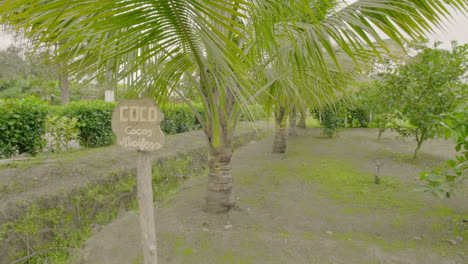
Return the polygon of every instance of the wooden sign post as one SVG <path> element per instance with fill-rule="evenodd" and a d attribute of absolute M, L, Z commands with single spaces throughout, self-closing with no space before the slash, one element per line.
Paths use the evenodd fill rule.
<path fill-rule="evenodd" d="M 153 101 L 148 98 L 143 99 L 127 99 L 120 102 L 114 110 L 112 116 L 112 130 L 116 136 L 117 143 L 127 150 L 138 152 L 137 163 L 137 194 L 139 209 L 139 220 L 142 238 L 144 264 L 157 264 L 157 250 L 156 233 L 153 201 L 152 178 L 152 162 L 150 152 L 158 150 L 161 148 L 164 142 L 164 135 L 159 125 L 163 119 L 163 114 Z"/>

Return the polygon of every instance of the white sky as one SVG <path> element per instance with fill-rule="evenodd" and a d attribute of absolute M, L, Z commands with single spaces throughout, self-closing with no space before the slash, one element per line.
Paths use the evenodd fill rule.
<path fill-rule="evenodd" d="M 453 21 L 446 21 L 444 30 L 436 30 L 436 32 L 428 36 L 430 40 L 435 41 L 435 40 L 442 41 L 443 43 L 442 47 L 447 48 L 451 48 L 450 41 L 457 40 L 459 44 L 464 44 L 468 43 L 468 17 L 461 15 L 463 14 L 455 13 L 453 15 Z"/>
<path fill-rule="evenodd" d="M 440 47 L 447 48 L 451 48 L 450 42 L 453 40 L 457 40 L 459 44 L 464 44 L 468 43 L 468 17 L 464 16 L 461 14 L 454 12 L 453 19 L 445 22 L 444 29 L 438 30 L 433 34 L 427 35 L 431 42 L 438 41 L 442 41 L 444 44 Z M 13 36 L 3 32 L 2 27 L 0 27 L 0 50 L 4 49 L 14 42 Z"/>

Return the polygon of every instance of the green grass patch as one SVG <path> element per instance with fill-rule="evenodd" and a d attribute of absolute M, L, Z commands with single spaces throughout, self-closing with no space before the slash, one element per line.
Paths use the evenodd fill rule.
<path fill-rule="evenodd" d="M 377 245 L 386 251 L 392 252 L 407 249 L 416 249 L 417 245 L 415 241 L 411 239 L 405 241 L 397 240 L 393 240 L 379 236 L 374 235 L 370 234 L 360 233 L 353 233 L 347 232 L 349 233 L 337 233 L 332 235 L 331 238 L 335 239 L 339 241 L 345 241 L 356 246 L 360 246 L 355 243 L 364 242 L 366 246 L 372 244 Z"/>
<path fill-rule="evenodd" d="M 236 251 L 226 250 L 222 255 L 217 257 L 215 263 L 236 264 L 254 264 L 254 256 L 252 255 L 245 255 L 240 252 Z"/>
<path fill-rule="evenodd" d="M 310 116 L 309 115 L 306 119 L 306 125 L 308 128 L 311 127 L 316 128 L 320 127 L 320 122 L 319 120 L 314 118 Z"/>
<path fill-rule="evenodd" d="M 373 183 L 374 175 L 359 172 L 351 165 L 345 162 L 329 159 L 309 157 L 304 155 L 292 160 L 288 160 L 288 164 L 281 162 L 272 164 L 270 168 L 274 184 L 280 184 L 284 181 L 292 180 L 294 181 L 298 179 L 307 184 L 315 185 L 326 196 L 343 204 L 353 205 L 361 210 L 368 210 L 390 209 L 401 214 L 418 212 L 424 205 L 422 201 L 416 197 L 405 195 L 405 192 L 412 192 L 411 188 L 400 183 L 396 180 L 383 180 L 381 184 L 377 185 Z"/>

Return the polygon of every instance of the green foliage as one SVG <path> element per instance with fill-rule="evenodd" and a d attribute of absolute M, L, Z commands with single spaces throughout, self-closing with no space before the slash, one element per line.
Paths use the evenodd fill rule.
<path fill-rule="evenodd" d="M 70 141 L 79 139 L 79 134 L 77 118 L 74 117 L 70 118 L 63 116 L 50 116 L 50 115 L 46 117 L 46 121 L 45 125 L 46 135 L 48 143 L 47 150 L 53 152 L 63 150 L 67 150 Z"/>
<path fill-rule="evenodd" d="M 201 128 L 200 124 L 198 120 L 193 112 L 190 107 L 185 104 L 169 104 L 164 106 L 161 110 L 163 111 L 164 115 L 164 119 L 161 124 L 161 128 L 164 133 L 169 134 L 173 134 L 185 132 L 192 130 Z"/>
<path fill-rule="evenodd" d="M 413 157 L 416 157 L 417 152 L 423 142 L 428 139 L 436 137 L 439 133 L 441 127 L 439 121 L 436 117 L 444 113 L 450 112 L 454 110 L 458 103 L 457 99 L 459 95 L 466 93 L 466 87 L 462 84 L 462 80 L 468 69 L 467 57 L 468 45 L 458 46 L 454 43 L 451 51 L 437 48 L 437 44 L 432 48 L 421 46 L 416 47 L 421 51 L 410 62 L 397 68 L 396 73 L 388 73 L 384 79 L 386 84 L 393 92 L 399 107 L 397 114 L 398 118 L 409 121 L 413 128 L 405 128 L 397 127 L 396 130 L 403 136 L 414 136 L 418 144 Z"/>
<path fill-rule="evenodd" d="M 365 110 L 361 108 L 352 108 L 348 107 L 346 110 L 347 120 L 347 127 L 368 127 L 369 121 L 368 113 Z"/>
<path fill-rule="evenodd" d="M 419 190 L 433 194 L 433 195 L 441 198 L 445 197 L 450 198 L 455 194 L 456 189 L 462 187 L 468 176 L 468 108 L 466 105 L 458 110 L 450 113 L 441 115 L 442 123 L 444 130 L 445 137 L 450 138 L 456 143 L 455 150 L 459 153 L 455 158 L 450 160 L 447 162 L 448 170 L 443 171 L 435 169 L 429 172 L 423 172 L 420 179 L 426 181 L 425 185 L 418 188 Z"/>
<path fill-rule="evenodd" d="M 395 119 L 394 110 L 394 102 L 393 93 L 388 91 L 384 90 L 381 84 L 378 80 L 367 83 L 364 83 L 361 88 L 359 92 L 355 101 L 371 115 L 372 115 L 372 119 L 369 120 L 368 127 L 379 128 L 379 132 L 378 139 L 380 139 L 381 135 L 388 129 L 392 127 L 393 123 L 392 121 Z"/>
<path fill-rule="evenodd" d="M 50 63 L 50 54 L 46 52 L 36 52 L 36 54 L 28 54 L 27 49 L 23 50 L 15 46 L 11 46 L 4 50 L 0 51 L 0 98 L 14 98 L 18 99 L 33 96 L 39 97 L 52 103 L 59 103 L 60 92 L 58 88 L 58 84 L 56 80 L 56 67 Z"/>
<path fill-rule="evenodd" d="M 323 126 L 322 134 L 332 137 L 337 134 L 339 130 L 345 127 L 344 118 L 345 113 L 344 110 L 343 106 L 340 105 L 342 104 L 338 104 L 334 107 L 328 106 L 322 112 L 322 128 Z"/>
<path fill-rule="evenodd" d="M 27 153 L 34 154 L 41 151 L 43 149 L 45 142 L 42 136 L 45 130 L 45 119 L 47 112 L 47 104 L 33 97 L 19 100 L 0 100 L 0 157 L 9 157 L 16 154 Z"/>
<path fill-rule="evenodd" d="M 451 50 L 437 49 L 437 42 L 432 49 L 421 44 L 412 44 L 419 53 L 405 62 L 401 62 L 388 66 L 384 73 L 380 74 L 378 79 L 363 89 L 361 95 L 363 102 L 375 116 L 379 116 L 374 121 L 374 125 L 380 128 L 379 134 L 391 125 L 402 137 L 414 137 L 418 143 L 414 153 L 414 159 L 424 140 L 438 136 L 441 128 L 440 123 L 437 116 L 453 111 L 459 103 L 461 95 L 467 93 L 467 86 L 462 82 L 468 69 L 467 55 L 468 51 L 468 44 L 459 46 L 454 42 Z M 409 126 L 402 126 L 395 122 L 396 118 L 409 122 Z"/>
<path fill-rule="evenodd" d="M 268 116 L 264 109 L 265 108 L 261 105 L 255 104 L 254 105 L 250 105 L 243 110 L 244 111 L 240 119 L 240 121 L 258 121 L 264 119 Z"/>
<path fill-rule="evenodd" d="M 77 118 L 78 124 L 80 144 L 85 147 L 97 147 L 109 145 L 113 142 L 114 137 L 111 128 L 111 122 L 112 112 L 116 104 L 97 100 L 95 101 L 83 101 L 73 102 L 62 107 L 61 111 L 64 116 L 71 118 Z"/>
<path fill-rule="evenodd" d="M 200 129 L 201 125 L 199 121 L 196 117 L 192 110 L 189 106 L 185 104 L 176 103 L 174 104 L 170 104 L 164 105 L 161 109 L 164 114 L 164 119 L 161 124 L 161 128 L 165 134 L 172 134 L 181 133 L 193 130 Z M 266 114 L 261 105 L 251 105 L 245 109 L 241 117 L 240 121 L 257 121 L 266 118 Z M 205 112 L 203 106 L 200 104 L 195 104 L 194 106 L 198 112 L 203 117 L 205 117 Z"/>
<path fill-rule="evenodd" d="M 182 75 L 200 74 L 189 78 L 210 112 L 206 123 L 216 129 L 206 130 L 212 138 L 231 135 L 230 130 L 219 136 L 220 123 L 228 124 L 233 130 L 237 120 L 231 116 L 252 96 L 268 87 L 258 79 L 264 69 L 275 68 L 275 81 L 291 76 L 284 87 L 294 94 L 309 81 L 303 77 L 318 75 L 324 76 L 323 80 L 329 79 L 328 69 L 343 69 L 363 58 L 378 57 L 389 45 L 382 39 L 389 38 L 399 44 L 405 43 L 406 38 L 413 38 L 438 25 L 442 18 L 451 16 L 446 4 L 462 12 L 466 11 L 465 0 L 438 1 L 428 4 L 418 0 L 398 1 L 376 1 L 362 0 L 348 3 L 344 0 L 336 1 L 280 1 L 262 0 L 252 3 L 243 0 L 223 1 L 221 5 L 216 1 L 203 1 L 198 3 L 182 0 L 156 0 L 145 3 L 137 0 L 121 1 L 91 1 L 79 0 L 74 3 L 81 8 L 66 8 L 71 3 L 67 0 L 51 0 L 38 5 L 28 0 L 0 1 L 1 20 L 32 39 L 47 41 L 42 45 L 48 47 L 60 45 L 56 62 L 73 61 L 69 66 L 69 70 L 74 77 L 95 77 L 104 68 L 111 76 L 118 75 L 115 79 L 126 80 L 135 93 L 145 93 L 159 99 L 169 97 L 175 86 L 183 80 Z M 340 61 L 340 57 L 348 57 L 348 62 Z M 320 91 L 316 95 L 324 105 Z M 214 139 L 214 143 L 231 141 Z M 145 37 L 141 39 L 141 32 L 145 32 Z"/>

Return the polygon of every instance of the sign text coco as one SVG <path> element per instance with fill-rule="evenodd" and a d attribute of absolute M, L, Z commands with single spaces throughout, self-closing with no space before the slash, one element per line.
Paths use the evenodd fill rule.
<path fill-rule="evenodd" d="M 156 105 L 152 99 L 145 98 L 143 99 L 130 99 L 122 100 L 113 111 L 112 118 L 112 130 L 116 136 L 117 140 L 117 143 L 127 150 L 154 151 L 160 149 L 164 142 L 164 134 L 160 128 L 160 124 L 163 119 L 163 115 L 161 111 Z"/>

